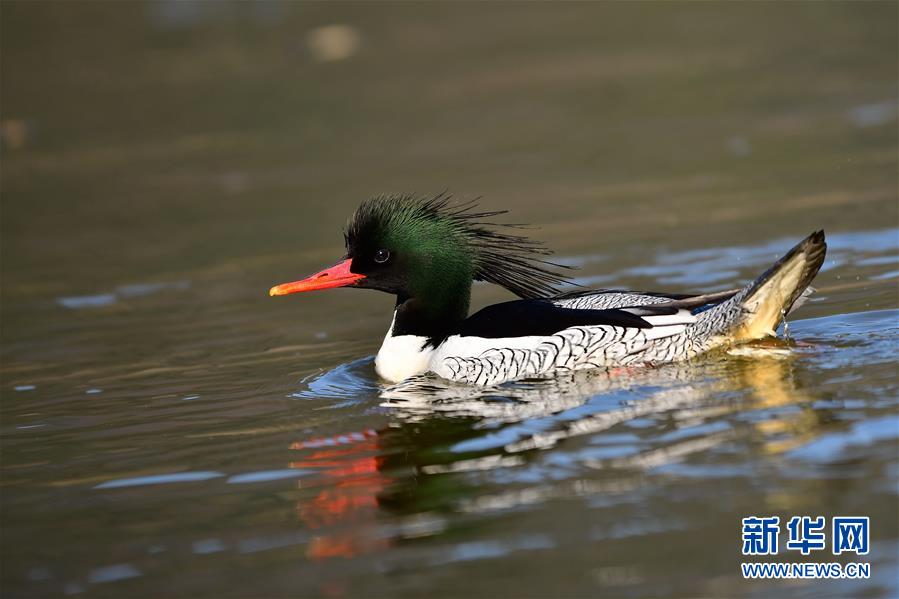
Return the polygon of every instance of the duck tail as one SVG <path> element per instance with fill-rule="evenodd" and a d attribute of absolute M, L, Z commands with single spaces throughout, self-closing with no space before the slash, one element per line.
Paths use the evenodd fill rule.
<path fill-rule="evenodd" d="M 742 313 L 731 335 L 734 341 L 745 341 L 776 335 L 776 329 L 785 316 L 798 307 L 815 290 L 809 286 L 824 262 L 827 247 L 823 230 L 817 230 L 794 247 L 771 267 L 733 299 L 738 300 Z"/>

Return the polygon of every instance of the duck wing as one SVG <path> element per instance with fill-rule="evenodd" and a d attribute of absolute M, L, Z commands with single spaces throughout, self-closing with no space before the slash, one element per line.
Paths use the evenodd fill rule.
<path fill-rule="evenodd" d="M 455 381 L 481 385 L 492 385 L 515 379 L 540 376 L 554 372 L 613 366 L 627 363 L 630 355 L 636 360 L 650 342 L 681 333 L 697 319 L 689 310 L 670 302 L 682 301 L 666 297 L 664 305 L 660 303 L 608 309 L 583 309 L 560 306 L 551 300 L 522 300 L 502 303 L 487 307 L 466 319 L 455 333 L 447 338 L 437 347 L 431 360 L 431 370 L 440 376 Z"/>

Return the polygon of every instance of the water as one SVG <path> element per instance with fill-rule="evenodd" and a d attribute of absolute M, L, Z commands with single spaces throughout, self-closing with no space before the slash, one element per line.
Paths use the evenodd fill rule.
<path fill-rule="evenodd" d="M 775 18 L 762 5 L 524 5 L 516 7 L 306 5 L 155 2 L 3 5 L 2 360 L 2 585 L 9 596 L 377 596 L 898 595 L 899 391 L 895 362 L 899 324 L 895 4 L 789 4 Z M 826 228 L 830 250 L 811 301 L 792 317 L 789 340 L 769 341 L 684 364 L 514 384 L 486 393 L 440 384 L 386 390 L 373 373 L 372 358 L 389 323 L 391 299 L 348 289 L 271 300 L 266 289 L 332 263 L 341 253 L 340 225 L 361 197 L 387 190 L 439 191 L 446 188 L 514 211 L 509 220 L 530 222 L 586 285 L 676 291 L 718 290 L 751 279 L 809 231 Z M 740 518 L 754 514 L 872 517 L 872 578 L 866 581 L 748 582 L 739 577 Z M 475 306 L 508 298 L 503 292 L 479 284 Z"/>

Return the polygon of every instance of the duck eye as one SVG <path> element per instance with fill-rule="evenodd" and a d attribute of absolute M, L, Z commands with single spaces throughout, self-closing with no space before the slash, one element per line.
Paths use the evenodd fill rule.
<path fill-rule="evenodd" d="M 385 263 L 389 260 L 390 256 L 389 250 L 385 249 L 381 249 L 376 252 L 374 259 L 375 262 L 381 264 Z"/>

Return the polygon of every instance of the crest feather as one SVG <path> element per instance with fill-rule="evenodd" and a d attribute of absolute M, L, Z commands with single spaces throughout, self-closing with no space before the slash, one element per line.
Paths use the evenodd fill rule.
<path fill-rule="evenodd" d="M 567 276 L 552 269 L 570 269 L 541 258 L 553 253 L 541 243 L 523 236 L 507 233 L 502 229 L 522 229 L 525 225 L 497 223 L 486 220 L 509 212 L 505 210 L 478 211 L 477 199 L 455 202 L 449 193 L 444 192 L 431 197 L 418 197 L 410 194 L 380 195 L 364 201 L 349 219 L 345 231 L 345 237 L 348 243 L 372 226 L 412 226 L 416 223 L 439 223 L 447 225 L 464 245 L 460 250 L 470 252 L 475 266 L 474 279 L 496 284 L 523 298 L 549 297 L 558 294 L 557 285 L 571 284 Z"/>

